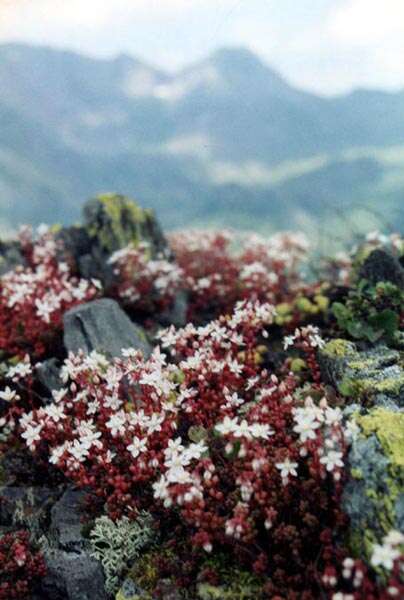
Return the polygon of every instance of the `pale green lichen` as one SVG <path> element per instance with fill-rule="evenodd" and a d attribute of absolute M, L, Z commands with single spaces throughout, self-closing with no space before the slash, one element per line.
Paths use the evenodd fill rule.
<path fill-rule="evenodd" d="M 153 539 L 152 518 L 145 512 L 139 514 L 138 518 L 132 521 L 125 517 L 115 522 L 104 515 L 95 521 L 95 525 L 89 536 L 92 549 L 91 554 L 102 563 L 106 579 L 106 590 L 111 594 L 117 591 L 123 574 L 140 553 Z"/>

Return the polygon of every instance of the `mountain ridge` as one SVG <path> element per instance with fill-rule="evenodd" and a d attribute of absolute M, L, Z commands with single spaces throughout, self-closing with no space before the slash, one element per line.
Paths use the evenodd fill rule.
<path fill-rule="evenodd" d="M 232 189 L 238 211 L 228 216 L 231 223 L 254 223 L 254 216 L 248 213 L 248 204 L 254 207 L 257 222 L 267 219 L 273 226 L 294 225 L 294 214 L 301 214 L 303 204 L 317 207 L 307 216 L 314 225 L 337 202 L 347 207 L 347 198 L 375 209 L 386 187 L 391 206 L 404 195 L 404 183 L 400 174 L 404 161 L 399 148 L 404 147 L 404 91 L 358 90 L 345 95 L 323 97 L 298 89 L 248 49 L 238 47 L 219 49 L 202 60 L 172 74 L 125 54 L 109 59 L 92 58 L 70 51 L 19 44 L 0 45 L 0 216 L 12 226 L 22 221 L 42 221 L 53 206 L 57 219 L 66 222 L 75 218 L 84 199 L 98 192 L 115 189 L 131 195 L 159 210 L 165 225 L 176 227 L 186 224 L 224 220 Z M 316 194 L 316 201 L 308 202 L 311 193 Z M 245 196 L 246 207 L 237 199 Z M 177 213 L 174 207 L 179 201 L 181 210 Z"/>

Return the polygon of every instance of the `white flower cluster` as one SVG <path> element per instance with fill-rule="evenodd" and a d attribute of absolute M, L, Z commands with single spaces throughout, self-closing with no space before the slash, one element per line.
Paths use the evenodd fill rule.
<path fill-rule="evenodd" d="M 58 261 L 57 256 L 58 247 L 53 235 L 47 229 L 41 228 L 41 236 L 33 246 L 31 267 L 19 267 L 1 276 L 1 294 L 4 304 L 11 309 L 15 309 L 29 305 L 33 307 L 37 317 L 46 324 L 50 323 L 54 314 L 65 306 L 69 306 L 93 297 L 101 287 L 100 282 L 95 280 L 78 279 L 72 276 L 68 263 Z M 28 239 L 23 238 L 27 244 Z"/>
<path fill-rule="evenodd" d="M 404 534 L 396 530 L 391 530 L 383 539 L 381 544 L 374 544 L 371 557 L 371 565 L 376 568 L 380 567 L 388 571 L 393 570 L 394 562 L 401 557 L 404 557 Z"/>
<path fill-rule="evenodd" d="M 300 341 L 307 341 L 312 348 L 322 348 L 325 344 L 324 340 L 321 337 L 318 328 L 311 325 L 301 328 L 296 328 L 294 334 L 289 336 L 284 336 L 284 347 L 285 351 L 290 345 L 291 347 Z"/>
<path fill-rule="evenodd" d="M 328 405 L 327 401 L 324 397 L 317 406 L 309 396 L 305 401 L 305 406 L 293 409 L 295 425 L 292 430 L 299 435 L 299 440 L 302 445 L 301 454 L 304 456 L 307 450 L 305 446 L 308 442 L 316 440 L 320 434 L 323 442 L 319 450 L 322 454 L 319 462 L 325 467 L 326 471 L 334 473 L 334 478 L 338 480 L 340 476 L 338 469 L 344 468 L 343 457 L 343 453 L 340 451 L 342 430 L 341 426 L 343 418 L 342 412 L 338 407 L 333 408 Z"/>
<path fill-rule="evenodd" d="M 114 266 L 114 273 L 119 276 L 124 284 L 119 291 L 120 297 L 124 300 L 134 303 L 141 299 L 142 295 L 141 285 L 145 282 L 152 288 L 147 293 L 154 293 L 158 296 L 173 295 L 180 288 L 183 277 L 183 271 L 176 263 L 167 259 L 162 252 L 157 258 L 150 258 L 150 244 L 143 242 L 136 247 L 132 244 L 112 254 L 108 262 Z M 137 268 L 131 268 L 132 264 Z"/>

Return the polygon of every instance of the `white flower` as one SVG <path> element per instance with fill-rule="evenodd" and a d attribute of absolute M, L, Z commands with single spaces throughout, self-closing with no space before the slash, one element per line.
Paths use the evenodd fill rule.
<path fill-rule="evenodd" d="M 118 396 L 112 395 L 114 396 L 107 396 L 104 401 L 104 404 L 105 408 L 110 408 L 115 411 L 119 409 L 121 406 L 123 402 Z"/>
<path fill-rule="evenodd" d="M 231 393 L 229 389 L 225 387 L 224 390 L 224 396 L 226 400 L 226 406 L 231 407 L 236 407 L 240 406 L 244 403 L 244 399 L 239 397 L 237 393 L 238 392 Z"/>
<path fill-rule="evenodd" d="M 164 415 L 160 415 L 156 413 L 153 413 L 149 419 L 146 425 L 147 429 L 147 431 L 149 435 L 155 432 L 161 431 L 161 425 L 164 421 Z"/>
<path fill-rule="evenodd" d="M 237 425 L 237 421 L 234 419 L 229 418 L 231 417 L 226 416 L 222 422 L 215 425 L 215 430 L 222 434 L 223 435 L 227 435 L 234 432 Z"/>
<path fill-rule="evenodd" d="M 56 423 L 65 418 L 66 418 L 66 416 L 63 410 L 63 406 L 58 406 L 54 404 L 51 404 L 44 409 L 49 418 L 50 418 L 56 422 Z"/>
<path fill-rule="evenodd" d="M 349 419 L 346 423 L 344 430 L 344 434 L 347 439 L 347 440 L 352 441 L 356 440 L 360 432 L 360 428 L 359 427 L 354 419 Z"/>
<path fill-rule="evenodd" d="M 393 546 L 404 544 L 404 534 L 397 530 L 391 530 L 383 539 L 383 543 Z"/>
<path fill-rule="evenodd" d="M 168 470 L 166 475 L 169 482 L 174 483 L 183 484 L 192 482 L 191 475 L 181 466 L 173 467 Z"/>
<path fill-rule="evenodd" d="M 165 477 L 161 476 L 159 480 L 155 482 L 152 486 L 154 491 L 154 498 L 159 499 L 164 499 L 168 497 L 168 483 Z"/>
<path fill-rule="evenodd" d="M 123 356 L 127 358 L 135 358 L 139 357 L 139 350 L 138 350 L 134 348 L 125 348 L 121 350 L 122 356 Z"/>
<path fill-rule="evenodd" d="M 50 323 L 50 316 L 54 311 L 55 307 L 47 301 L 46 300 L 42 301 L 40 299 L 36 299 L 35 301 L 35 305 L 37 309 L 36 312 L 37 316 L 41 318 L 45 323 Z"/>
<path fill-rule="evenodd" d="M 335 408 L 327 407 L 325 413 L 325 423 L 330 426 L 332 426 L 338 424 L 342 419 L 342 413 L 340 408 Z"/>
<path fill-rule="evenodd" d="M 95 400 L 91 402 L 88 402 L 87 409 L 86 413 L 88 416 L 93 415 L 97 413 L 100 407 L 100 404 L 98 400 Z"/>
<path fill-rule="evenodd" d="M 170 458 L 172 456 L 182 452 L 184 450 L 184 446 L 182 445 L 182 441 L 181 437 L 179 437 L 172 440 L 171 438 L 168 442 L 168 446 L 164 451 L 166 458 Z"/>
<path fill-rule="evenodd" d="M 298 466 L 298 463 L 290 461 L 290 460 L 291 459 L 287 458 L 282 462 L 274 464 L 279 471 L 280 469 L 280 474 L 283 479 L 287 479 L 290 475 L 297 476 L 297 472 L 296 470 Z"/>
<path fill-rule="evenodd" d="M 89 454 L 88 448 L 79 441 L 80 440 L 75 439 L 72 445 L 68 448 L 68 452 L 79 462 L 83 462 L 85 459 Z"/>
<path fill-rule="evenodd" d="M 114 415 L 113 414 L 106 423 L 106 427 L 111 430 L 111 434 L 114 438 L 118 433 L 123 435 L 125 431 L 126 416 L 124 412 L 120 411 Z"/>
<path fill-rule="evenodd" d="M 128 446 L 127 449 L 135 459 L 136 458 L 140 455 L 139 454 L 147 451 L 147 439 L 143 438 L 144 439 L 141 439 L 135 436 L 131 445 Z"/>
<path fill-rule="evenodd" d="M 315 439 L 316 435 L 315 431 L 321 424 L 314 420 L 313 416 L 309 413 L 303 414 L 299 413 L 295 415 L 295 420 L 298 423 L 293 427 L 293 431 L 299 434 L 301 443 L 303 443 L 310 439 Z"/>
<path fill-rule="evenodd" d="M 195 459 L 199 459 L 202 455 L 203 454 L 208 451 L 208 448 L 202 440 L 201 442 L 197 443 L 191 444 L 185 449 L 184 453 L 189 460 Z"/>
<path fill-rule="evenodd" d="M 326 466 L 326 470 L 330 472 L 331 471 L 338 467 L 343 467 L 344 465 L 343 461 L 341 460 L 343 455 L 342 453 L 334 450 L 330 450 L 327 454 L 320 459 L 320 462 Z"/>
<path fill-rule="evenodd" d="M 32 373 L 32 369 L 29 360 L 28 355 L 25 360 L 10 368 L 5 376 L 14 380 L 25 377 Z"/>
<path fill-rule="evenodd" d="M 283 342 L 284 349 L 287 350 L 289 346 L 293 346 L 295 341 L 295 336 L 293 335 L 289 335 L 291 336 L 285 336 Z"/>
<path fill-rule="evenodd" d="M 250 438 L 251 436 L 251 427 L 248 423 L 246 419 L 243 419 L 240 424 L 236 424 L 234 428 L 234 433 L 235 437 L 245 437 Z"/>
<path fill-rule="evenodd" d="M 53 390 L 52 392 L 52 396 L 55 402 L 58 403 L 65 397 L 68 391 L 66 388 L 62 388 L 59 390 Z"/>
<path fill-rule="evenodd" d="M 227 362 L 229 369 L 232 373 L 239 376 L 242 374 L 244 368 L 237 360 L 233 360 Z"/>
<path fill-rule="evenodd" d="M 69 444 L 66 441 L 64 444 L 53 449 L 50 454 L 49 462 L 52 464 L 58 464 L 59 461 L 62 456 L 66 450 Z"/>
<path fill-rule="evenodd" d="M 387 570 L 391 571 L 394 565 L 395 560 L 400 557 L 401 553 L 399 549 L 395 548 L 388 544 L 379 545 L 378 543 L 373 546 L 373 550 L 371 558 L 371 563 L 373 567 L 381 567 Z"/>
<path fill-rule="evenodd" d="M 268 439 L 270 435 L 271 436 L 274 435 L 274 431 L 266 424 L 254 423 L 250 425 L 250 432 L 253 437 L 257 438 Z"/>
<path fill-rule="evenodd" d="M 35 446 L 35 442 L 40 441 L 40 433 L 42 429 L 43 425 L 41 424 L 35 426 L 28 424 L 25 431 L 20 436 L 25 439 L 27 445 L 30 449 Z"/>
<path fill-rule="evenodd" d="M 8 385 L 4 390 L 5 391 L 0 391 L 0 398 L 5 401 L 8 402 L 16 401 L 20 399 L 20 396 L 17 395 L 16 391 L 12 390 Z"/>

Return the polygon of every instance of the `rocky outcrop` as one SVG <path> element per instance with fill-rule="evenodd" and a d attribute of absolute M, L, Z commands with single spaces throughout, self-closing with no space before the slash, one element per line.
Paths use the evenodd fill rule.
<path fill-rule="evenodd" d="M 356 413 L 353 417 L 359 427 L 359 433 L 354 437 L 349 454 L 350 479 L 344 490 L 343 506 L 350 519 L 350 538 L 351 546 L 357 556 L 370 558 L 373 544 L 378 543 L 392 529 L 404 531 L 404 413 L 380 407 L 376 407 L 365 414 Z"/>
<path fill-rule="evenodd" d="M 369 349 L 360 350 L 354 343 L 344 339 L 333 339 L 318 353 L 323 375 L 346 399 L 345 415 L 357 426 L 348 455 L 349 477 L 343 493 L 343 507 L 350 519 L 350 544 L 354 554 L 369 560 L 375 543 L 379 543 L 391 529 L 404 530 L 404 373 L 401 353 L 381 344 Z"/>
<path fill-rule="evenodd" d="M 171 256 L 166 240 L 152 210 L 143 209 L 127 197 L 117 194 L 102 194 L 84 204 L 84 225 L 64 228 L 58 233 L 58 237 L 62 242 L 67 252 L 75 261 L 80 275 L 86 278 L 95 278 L 100 279 L 105 287 L 109 287 L 113 282 L 113 270 L 108 260 L 112 253 L 125 247 L 130 244 L 137 245 L 142 242 L 148 243 L 151 258 L 161 253 L 167 256 Z"/>

